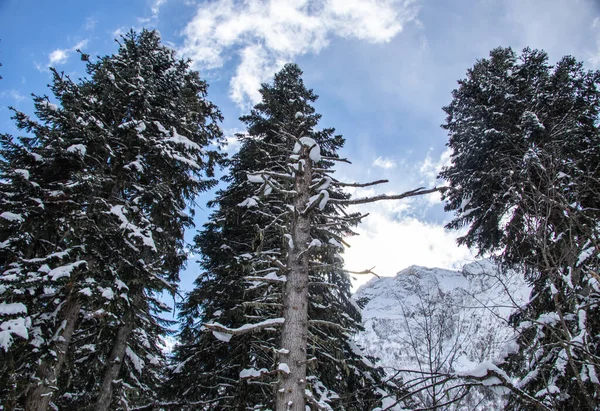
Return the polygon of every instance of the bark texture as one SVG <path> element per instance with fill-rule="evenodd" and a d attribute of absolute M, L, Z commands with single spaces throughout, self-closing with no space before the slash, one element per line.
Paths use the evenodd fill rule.
<path fill-rule="evenodd" d="M 126 315 L 123 323 L 119 329 L 109 357 L 106 366 L 95 407 L 95 411 L 108 411 L 111 405 L 113 394 L 113 382 L 117 379 L 123 363 L 128 341 L 133 329 L 133 313 Z"/>
<path fill-rule="evenodd" d="M 25 409 L 28 411 L 47 411 L 53 394 L 56 389 L 57 379 L 59 375 L 66 358 L 68 348 L 72 338 L 80 309 L 80 304 L 76 296 L 70 295 L 61 314 L 61 326 L 62 330 L 58 335 L 53 345 L 53 349 L 56 354 L 56 360 L 53 362 L 44 361 L 39 366 L 36 373 L 36 381 L 30 386 L 25 399 Z"/>
<path fill-rule="evenodd" d="M 304 170 L 299 170 L 296 174 L 295 188 L 298 194 L 294 202 L 295 212 L 290 233 L 293 241 L 293 248 L 289 251 L 288 262 L 288 274 L 284 294 L 284 322 L 282 330 L 281 343 L 282 352 L 279 356 L 280 361 L 279 366 L 280 372 L 279 383 L 277 387 L 276 411 L 305 411 L 306 402 L 305 398 L 308 326 L 308 293 L 309 271 L 308 245 L 310 241 L 310 213 L 302 213 L 309 201 L 312 176 L 312 168 L 307 149 L 303 146 Z M 286 367 L 282 364 L 287 364 L 290 373 L 286 373 Z"/>

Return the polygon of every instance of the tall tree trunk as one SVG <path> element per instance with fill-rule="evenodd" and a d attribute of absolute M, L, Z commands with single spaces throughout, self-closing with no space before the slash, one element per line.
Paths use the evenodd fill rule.
<path fill-rule="evenodd" d="M 112 402 L 113 392 L 113 381 L 117 379 L 123 362 L 129 338 L 133 329 L 134 317 L 133 308 L 130 306 L 130 312 L 125 315 L 123 323 L 119 329 L 106 365 L 105 371 L 103 376 L 97 401 L 95 407 L 95 411 L 108 411 Z"/>
<path fill-rule="evenodd" d="M 56 360 L 53 362 L 44 361 L 38 367 L 36 374 L 36 382 L 30 386 L 26 395 L 25 404 L 26 411 L 44 411 L 48 409 L 53 394 L 56 389 L 57 379 L 64 364 L 69 346 L 77 321 L 80 308 L 80 303 L 75 295 L 70 294 L 61 313 L 61 330 L 59 335 L 53 345 L 53 349 L 56 354 Z"/>
<path fill-rule="evenodd" d="M 295 186 L 298 194 L 295 200 L 295 213 L 291 231 L 293 246 L 289 253 L 288 260 L 288 274 L 284 294 L 284 317 L 285 321 L 282 328 L 280 360 L 279 368 L 281 371 L 277 388 L 276 411 L 305 411 L 306 400 L 305 395 L 308 333 L 308 298 L 309 266 L 308 245 L 310 241 L 310 213 L 301 213 L 306 207 L 310 197 L 310 188 L 312 177 L 312 167 L 307 148 L 303 146 L 304 170 L 297 171 Z"/>

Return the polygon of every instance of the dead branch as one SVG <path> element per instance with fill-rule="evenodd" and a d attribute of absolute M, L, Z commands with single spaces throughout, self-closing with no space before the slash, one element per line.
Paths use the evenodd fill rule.
<path fill-rule="evenodd" d="M 334 185 L 342 187 L 367 187 L 382 184 L 387 183 L 390 181 L 384 179 L 366 183 L 346 183 L 335 180 L 333 183 Z"/>
<path fill-rule="evenodd" d="M 367 197 L 355 199 L 348 200 L 338 199 L 330 199 L 329 202 L 335 204 L 352 205 L 363 204 L 386 200 L 398 200 L 410 197 L 428 194 L 436 192 L 440 192 L 446 189 L 446 187 L 435 187 L 431 189 L 425 189 L 423 186 L 414 190 L 408 191 L 404 193 L 396 195 L 390 195 L 384 194 L 372 197 Z"/>
<path fill-rule="evenodd" d="M 356 271 L 344 270 L 344 272 L 355 275 L 373 275 L 377 277 L 377 278 L 381 278 L 379 275 L 372 271 L 375 267 L 375 266 L 369 269 L 366 269 L 362 271 Z"/>
<path fill-rule="evenodd" d="M 321 156 L 321 159 L 325 160 L 343 162 L 348 164 L 352 164 L 349 160 L 345 158 L 341 158 L 326 156 Z"/>

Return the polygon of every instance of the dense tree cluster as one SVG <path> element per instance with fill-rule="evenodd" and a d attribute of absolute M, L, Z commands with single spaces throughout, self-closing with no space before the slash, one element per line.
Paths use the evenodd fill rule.
<path fill-rule="evenodd" d="M 600 131 L 598 121 L 600 106 L 600 72 L 584 70 L 582 64 L 571 57 L 565 57 L 553 66 L 548 63 L 548 56 L 542 51 L 526 49 L 519 55 L 507 47 L 492 50 L 490 58 L 478 61 L 453 93 L 453 101 L 445 110 L 448 115 L 444 128 L 449 131 L 452 164 L 442 170 L 440 176 L 448 182 L 449 188 L 444 194 L 447 210 L 455 213 L 449 228 L 469 227 L 460 242 L 477 248 L 481 254 L 492 253 L 504 266 L 521 268 L 533 289 L 529 303 L 514 314 L 511 319 L 518 331 L 518 348 L 502 366 L 516 382 L 507 406 L 510 410 L 549 409 L 597 409 L 600 398 L 599 366 L 600 262 L 599 256 L 600 186 Z"/>
<path fill-rule="evenodd" d="M 30 410 L 47 409 L 50 403 L 65 409 L 126 409 L 155 400 L 165 359 L 160 346 L 166 323 L 159 315 L 166 309 L 157 298 L 160 292 L 176 290 L 180 270 L 185 261 L 182 231 L 192 223 L 188 205 L 197 193 L 216 185 L 212 170 L 222 156 L 211 147 L 221 140 L 219 111 L 205 98 L 207 85 L 189 67 L 189 62 L 174 58 L 174 51 L 161 45 L 157 32 L 143 31 L 138 35 L 132 32 L 123 37 L 117 54 L 91 61 L 86 55 L 88 78 L 76 82 L 53 70 L 52 91 L 58 105 L 45 96 L 34 97 L 37 120 L 15 111 L 16 126 L 29 134 L 16 140 L 8 135 L 2 135 L 0 210 L 0 295 L 0 346 L 1 396 L 4 409 L 23 408 Z"/>

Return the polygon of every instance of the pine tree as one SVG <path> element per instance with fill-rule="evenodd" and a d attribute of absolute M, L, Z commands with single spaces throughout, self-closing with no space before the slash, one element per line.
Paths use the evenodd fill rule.
<path fill-rule="evenodd" d="M 451 165 L 443 169 L 440 175 L 448 181 L 450 187 L 444 194 L 447 210 L 456 213 L 448 228 L 470 227 L 459 242 L 477 248 L 481 254 L 492 253 L 507 267 L 517 267 L 523 270 L 533 289 L 530 302 L 511 318 L 519 331 L 518 350 L 503 366 L 520 383 L 513 385 L 505 378 L 512 392 L 507 408 L 513 410 L 546 409 L 597 409 L 600 392 L 599 372 L 598 307 L 600 293 L 598 223 L 600 219 L 600 131 L 598 127 L 600 71 L 584 71 L 581 63 L 567 56 L 553 66 L 549 65 L 546 52 L 527 49 L 519 56 L 510 49 L 499 48 L 492 51 L 489 58 L 478 61 L 453 93 L 453 100 L 445 110 L 448 115 L 444 128 L 450 133 L 449 147 L 453 150 Z"/>
<path fill-rule="evenodd" d="M 155 401 L 163 358 L 159 346 L 166 331 L 159 314 L 167 309 L 157 298 L 162 291 L 175 291 L 179 271 L 185 262 L 183 230 L 193 223 L 187 210 L 196 193 L 214 186 L 213 169 L 222 156 L 208 146 L 220 142 L 219 111 L 205 98 L 207 85 L 189 67 L 189 62 L 175 59 L 174 51 L 163 46 L 157 33 L 144 30 L 138 35 L 132 31 L 122 38 L 117 54 L 100 58 L 94 63 L 84 54 L 89 78 L 76 83 L 55 71 L 52 89 L 61 107 L 39 98 L 37 116 L 46 123 L 40 124 L 17 112 L 18 125 L 35 135 L 29 154 L 24 152 L 16 156 L 37 159 L 49 170 L 42 175 L 50 182 L 34 182 L 49 193 L 42 200 L 54 195 L 68 206 L 57 210 L 58 216 L 48 215 L 49 232 L 44 238 L 39 231 L 44 226 L 31 215 L 9 216 L 8 223 L 19 226 L 0 230 L 18 238 L 33 237 L 49 248 L 42 254 L 75 261 L 54 269 L 59 275 L 47 268 L 38 288 L 55 287 L 49 303 L 32 304 L 30 298 L 21 297 L 31 274 L 29 267 L 13 274 L 11 268 L 24 262 L 25 247 L 11 238 L 1 238 L 12 247 L 2 269 L 5 300 L 17 305 L 24 322 L 40 317 L 49 323 L 47 332 L 36 340 L 47 359 L 38 354 L 50 375 L 36 374 L 40 381 L 24 393 L 29 405 L 36 389 L 45 402 L 34 409 L 46 409 L 52 393 L 60 393 L 56 403 L 71 409 L 119 409 Z M 15 185 L 15 161 L 7 161 L 3 177 Z M 58 161 L 49 162 L 41 155 L 50 147 L 56 147 Z M 30 351 L 31 338 L 22 331 L 19 342 L 25 353 Z M 34 362 L 23 357 L 13 361 L 14 367 L 29 369 Z M 69 330 L 69 338 L 58 342 L 66 345 L 59 350 L 53 348 L 53 339 Z M 8 208 L 21 206 L 10 198 L 4 202 Z M 20 354 L 7 345 L 6 354 L 13 357 Z M 18 375 L 25 381 L 32 374 L 30 370 Z M 72 310 L 66 328 L 61 321 Z M 59 223 L 63 223 L 62 231 L 52 228 Z M 21 149 L 19 144 L 12 144 L 11 150 Z M 28 198 L 22 189 L 18 197 Z"/>
<path fill-rule="evenodd" d="M 3 380 L 11 383 L 2 386 L 6 389 L 2 396 L 6 408 L 16 407 L 18 397 L 28 396 L 27 409 L 45 409 L 49 401 L 45 384 L 29 384 L 29 379 L 46 380 L 52 385 L 65 360 L 66 351 L 72 335 L 80 306 L 75 285 L 71 280 L 80 276 L 88 267 L 83 257 L 84 247 L 73 229 L 73 222 L 81 218 L 82 201 L 80 188 L 76 180 L 76 173 L 83 168 L 79 147 L 60 139 L 51 125 L 59 109 L 44 97 L 35 97 L 36 114 L 43 123 L 35 122 L 22 113 L 16 113 L 14 117 L 20 129 L 33 133 L 34 137 L 25 137 L 16 142 L 8 135 L 2 136 L 2 191 L 0 221 L 2 237 L 2 274 L 0 278 L 0 293 L 3 297 L 0 339 L 3 351 Z"/>
<path fill-rule="evenodd" d="M 329 187 L 332 181 L 323 174 L 322 181 L 307 181 L 305 193 L 293 187 L 293 176 L 289 167 L 290 155 L 297 141 L 289 134 L 301 133 L 319 145 L 321 154 L 335 159 L 344 141 L 333 129 L 315 130 L 321 117 L 310 104 L 316 100 L 314 93 L 303 86 L 300 69 L 294 65 L 289 65 L 276 75 L 272 87 L 263 87 L 261 92 L 263 100 L 242 120 L 247 124 L 249 137 L 263 137 L 262 144 L 276 144 L 277 151 L 267 149 L 270 155 L 267 162 L 255 162 L 245 169 L 250 192 L 241 204 L 248 216 L 256 214 L 262 219 L 255 222 L 258 237 L 248 259 L 250 280 L 254 289 L 279 288 L 278 292 L 263 291 L 247 298 L 254 298 L 255 304 L 262 304 L 267 296 L 277 296 L 282 307 L 275 313 L 262 313 L 262 318 L 284 318 L 286 309 L 295 310 L 296 304 L 284 301 L 290 293 L 289 287 L 295 288 L 288 260 L 296 260 L 302 249 L 289 244 L 304 242 L 313 246 L 312 258 L 319 267 L 308 268 L 308 252 L 302 258 L 306 258 L 302 279 L 312 282 L 310 291 L 308 283 L 302 285 L 309 303 L 307 313 L 312 325 L 300 320 L 299 325 L 308 327 L 303 331 L 306 341 L 294 340 L 297 344 L 307 345 L 309 358 L 304 360 L 310 374 L 306 379 L 309 390 L 315 403 L 327 404 L 339 395 L 338 406 L 362 408 L 361 404 L 375 403 L 372 388 L 359 394 L 358 390 L 366 386 L 359 380 L 375 382 L 381 378 L 377 371 L 363 365 L 361 356 L 347 337 L 360 328 L 360 313 L 350 300 L 350 284 L 348 276 L 343 270 L 340 256 L 342 236 L 352 234 L 351 227 L 357 223 L 359 216 L 351 215 L 340 224 L 331 224 L 339 213 L 332 204 L 323 214 L 306 220 L 306 230 L 312 231 L 310 239 L 300 240 L 293 237 L 294 216 L 290 211 L 293 202 L 307 204 L 310 196 L 309 186 L 327 193 L 331 198 L 344 199 L 348 197 L 339 188 Z M 271 348 L 281 357 L 289 342 L 282 334 Z M 279 361 L 293 369 L 293 361 L 283 362 L 281 358 L 275 358 L 276 362 L 266 369 L 275 369 Z M 320 165 L 325 170 L 331 169 L 335 163 L 324 158 Z M 280 382 L 287 375 L 285 371 L 275 375 Z M 257 180 L 260 187 L 255 195 Z M 269 173 L 265 179 L 263 169 Z M 246 370 L 256 370 L 253 365 Z"/>
<path fill-rule="evenodd" d="M 211 215 L 203 230 L 195 238 L 196 249 L 201 253 L 201 266 L 204 271 L 195 282 L 195 287 L 181 306 L 180 317 L 182 321 L 182 327 L 175 353 L 176 365 L 172 374 L 172 379 L 166 391 L 175 400 L 185 399 L 191 409 L 199 408 L 204 403 L 209 410 L 227 406 L 244 411 L 247 405 L 260 404 L 263 399 L 271 397 L 271 388 L 265 385 L 249 385 L 247 380 L 239 378 L 239 373 L 251 363 L 259 369 L 269 367 L 272 362 L 272 356 L 268 349 L 261 348 L 267 344 L 273 347 L 276 341 L 272 332 L 241 334 L 230 345 L 227 334 L 206 332 L 203 322 L 215 321 L 234 327 L 245 324 L 248 316 L 270 315 L 277 311 L 277 287 L 269 287 L 264 292 L 264 301 L 255 307 L 246 301 L 247 286 L 243 277 L 247 271 L 246 254 L 252 251 L 257 237 L 255 225 L 261 221 L 259 216 L 246 216 L 238 204 L 244 201 L 249 192 L 246 170 L 255 162 L 268 162 L 269 151 L 261 150 L 261 143 L 247 138 L 238 153 L 229 162 L 231 173 L 223 178 L 229 183 L 228 188 L 217 193 L 217 198 L 208 205 L 219 207 Z M 272 151 L 277 147 L 272 146 L 268 149 Z"/>
<path fill-rule="evenodd" d="M 304 401 L 316 409 L 360 410 L 373 408 L 385 393 L 382 372 L 368 361 L 352 341 L 352 335 L 360 329 L 360 310 L 351 300 L 348 272 L 343 268 L 343 239 L 364 216 L 344 211 L 348 204 L 375 201 L 371 199 L 350 200 L 342 190 L 347 185 L 336 181 L 331 175 L 335 161 L 345 161 L 336 154 L 345 141 L 331 129 L 316 130 L 320 117 L 312 105 L 317 96 L 305 87 L 298 66 L 289 63 L 276 75 L 272 85 L 264 84 L 261 89 L 262 101 L 242 120 L 248 127 L 248 134 L 240 135 L 241 149 L 232 159 L 227 188 L 219 192 L 214 204 L 219 206 L 196 239 L 203 272 L 182 307 L 181 341 L 175 352 L 176 363 L 169 389 L 175 398 L 184 397 L 190 407 L 210 409 L 281 409 L 282 398 L 289 394 L 284 381 L 290 381 L 296 396 L 292 409 L 304 409 Z M 424 193 L 419 189 L 396 197 L 381 196 L 377 199 L 399 198 Z M 301 301 L 291 302 L 288 298 L 299 291 Z"/>

